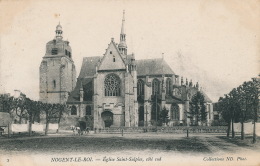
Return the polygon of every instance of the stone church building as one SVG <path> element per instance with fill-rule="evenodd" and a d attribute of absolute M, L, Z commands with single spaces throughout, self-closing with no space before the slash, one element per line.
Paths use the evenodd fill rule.
<path fill-rule="evenodd" d="M 119 127 L 123 126 L 127 127 L 148 126 L 154 125 L 159 119 L 160 113 L 164 109 L 169 110 L 169 126 L 190 124 L 193 118 L 187 116 L 186 112 L 189 110 L 189 103 L 192 97 L 197 91 L 201 91 L 204 95 L 206 101 L 207 117 L 207 125 L 209 125 L 213 119 L 213 112 L 212 101 L 199 88 L 198 83 L 195 85 L 187 80 L 184 82 L 182 77 L 175 73 L 163 58 L 136 60 L 134 54 L 128 54 L 127 50 L 126 35 L 124 30 L 125 18 L 123 17 L 119 43 L 118 45 L 112 37 L 104 56 L 84 57 L 78 78 L 76 79 L 75 65 L 72 59 L 72 51 L 68 41 L 64 41 L 62 37 L 62 28 L 60 24 L 56 27 L 56 34 L 55 38 L 47 43 L 46 48 L 46 53 L 41 63 L 40 70 L 40 100 L 44 102 L 57 103 L 65 103 L 71 106 L 71 109 L 67 119 L 71 119 L 70 123 L 80 122 L 81 123 L 86 123 L 86 117 L 92 117 L 93 125 L 94 128 L 114 127 Z"/>

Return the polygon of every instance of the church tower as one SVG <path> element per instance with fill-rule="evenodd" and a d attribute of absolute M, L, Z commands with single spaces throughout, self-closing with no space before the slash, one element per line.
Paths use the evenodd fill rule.
<path fill-rule="evenodd" d="M 59 103 L 63 104 L 67 101 L 69 93 L 73 90 L 76 84 L 76 72 L 74 62 L 72 59 L 72 51 L 68 41 L 63 41 L 63 34 L 62 27 L 59 23 L 56 27 L 55 38 L 46 44 L 46 51 L 45 55 L 42 60 L 39 70 L 40 70 L 40 88 L 39 97 L 40 101 L 48 103 Z"/>
<path fill-rule="evenodd" d="M 122 24 L 120 36 L 120 42 L 118 46 L 119 51 L 123 56 L 126 55 L 127 55 L 127 49 L 126 40 L 126 36 L 124 27 L 125 21 L 125 11 L 123 11 L 123 15 Z"/>

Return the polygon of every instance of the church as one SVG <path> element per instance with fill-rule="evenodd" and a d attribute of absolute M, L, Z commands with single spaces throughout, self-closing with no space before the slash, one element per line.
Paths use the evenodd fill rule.
<path fill-rule="evenodd" d="M 200 88 L 198 83 L 193 85 L 192 81 L 185 80 L 173 71 L 163 58 L 135 60 L 138 55 L 132 54 L 128 54 L 127 49 L 126 35 L 124 30 L 125 20 L 125 13 L 123 13 L 122 25 L 119 44 L 112 38 L 103 56 L 84 57 L 78 78 L 76 80 L 76 72 L 72 54 L 72 50 L 68 41 L 63 40 L 63 33 L 61 25 L 57 25 L 55 38 L 46 44 L 46 52 L 40 66 L 40 101 L 52 103 L 66 103 L 71 109 L 66 121 L 64 124 L 68 125 L 78 123 L 84 126 L 89 126 L 86 121 L 91 120 L 91 127 L 98 129 L 108 127 L 128 127 L 149 126 L 158 125 L 162 110 L 167 110 L 169 118 L 167 125 L 171 126 L 191 124 L 193 118 L 186 115 L 189 109 L 189 103 L 193 95 L 199 91 L 204 95 L 207 114 L 207 120 L 206 124 L 209 126 L 213 119 L 213 109 L 212 102 L 204 92 Z"/>

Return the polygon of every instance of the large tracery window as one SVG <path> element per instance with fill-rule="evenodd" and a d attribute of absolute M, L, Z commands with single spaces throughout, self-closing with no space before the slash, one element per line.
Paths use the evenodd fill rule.
<path fill-rule="evenodd" d="M 108 74 L 110 75 L 107 75 L 104 82 L 105 90 L 105 96 L 120 96 L 121 94 L 120 95 L 121 89 L 120 79 L 117 75 L 113 74 Z"/>
<path fill-rule="evenodd" d="M 144 95 L 144 82 L 142 80 L 138 80 L 137 85 L 137 94 L 140 95 Z"/>
<path fill-rule="evenodd" d="M 167 78 L 166 83 L 166 94 L 170 95 L 171 93 L 171 79 L 169 78 Z"/>
<path fill-rule="evenodd" d="M 158 94 L 160 94 L 160 83 L 158 79 L 154 79 L 152 83 L 152 93 L 153 95 Z"/>

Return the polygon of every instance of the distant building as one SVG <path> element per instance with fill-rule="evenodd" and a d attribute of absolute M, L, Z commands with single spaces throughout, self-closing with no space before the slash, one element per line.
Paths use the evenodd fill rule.
<path fill-rule="evenodd" d="M 77 121 L 86 126 L 85 117 L 93 117 L 93 128 L 116 127 L 122 126 L 129 127 L 134 127 L 148 125 L 153 125 L 158 119 L 163 108 L 169 109 L 169 125 L 185 125 L 191 122 L 191 118 L 187 117 L 186 113 L 189 109 L 189 103 L 192 97 L 199 89 L 199 84 L 193 85 L 192 81 L 184 83 L 182 78 L 174 72 L 163 58 L 136 60 L 134 54 L 128 54 L 127 50 L 126 37 L 124 29 L 125 19 L 123 15 L 122 25 L 119 45 L 112 38 L 103 56 L 85 57 L 83 60 L 80 72 L 76 83 L 75 74 L 75 67 L 71 55 L 71 49 L 67 41 L 62 40 L 62 29 L 60 25 L 57 26 L 55 39 L 47 43 L 46 54 L 43 58 L 40 68 L 40 100 L 46 102 L 53 102 L 66 103 L 71 106 L 71 111 L 68 119 L 74 119 L 69 122 L 74 123 Z M 205 105 L 208 113 L 207 122 L 208 126 L 214 118 L 213 111 L 212 102 L 202 90 L 206 101 Z"/>

